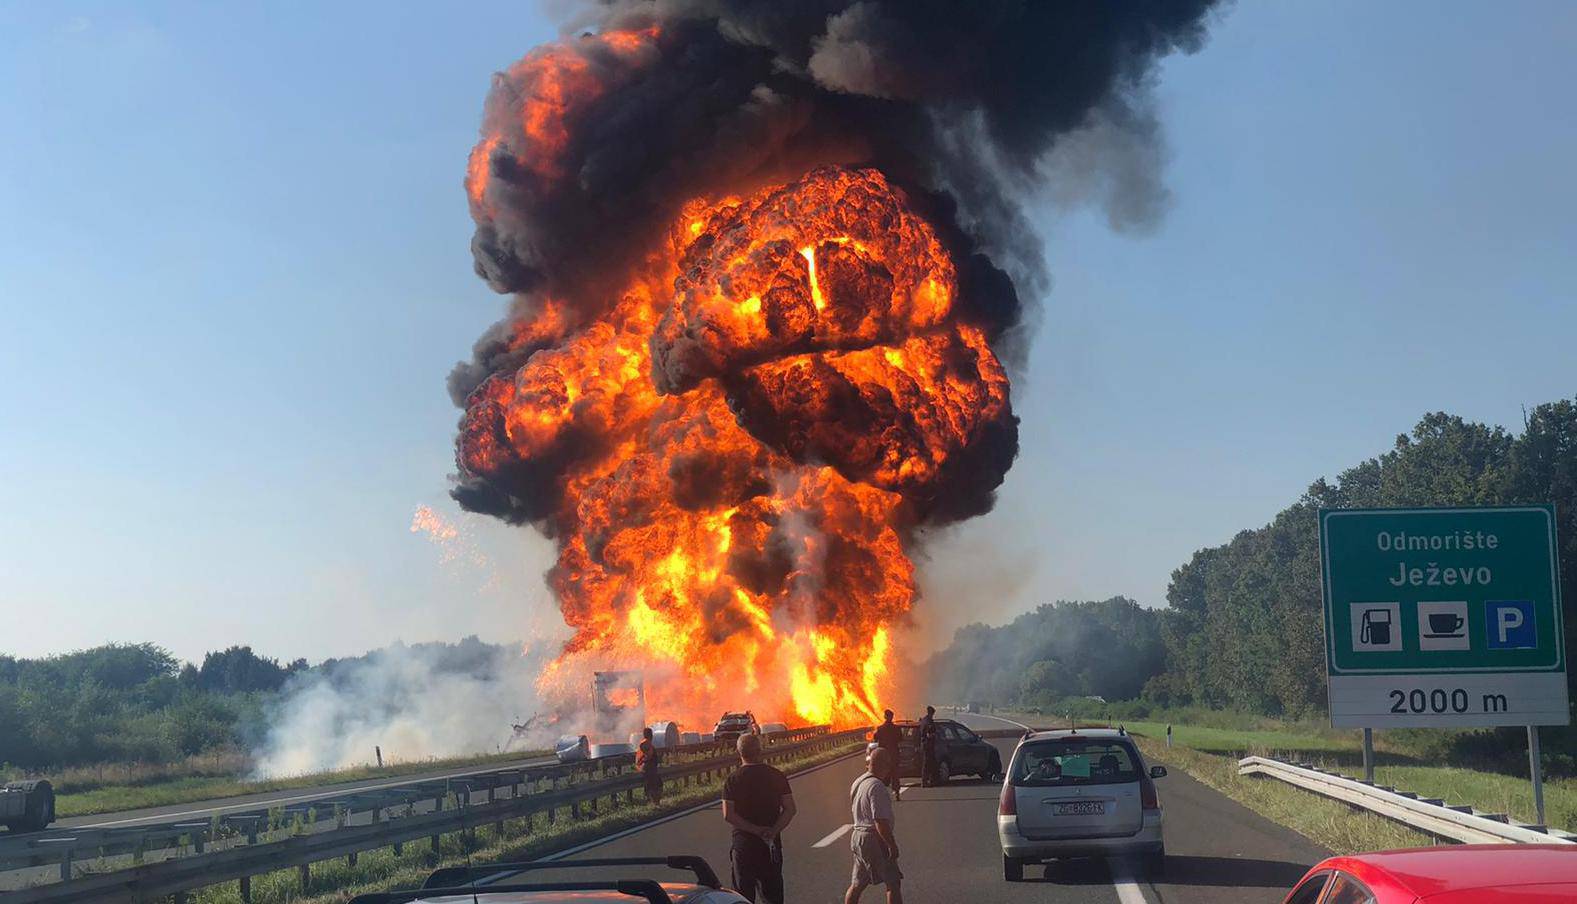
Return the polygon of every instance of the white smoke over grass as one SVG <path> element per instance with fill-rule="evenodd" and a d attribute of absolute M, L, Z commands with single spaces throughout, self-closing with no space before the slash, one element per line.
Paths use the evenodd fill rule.
<path fill-rule="evenodd" d="M 394 644 L 358 657 L 327 661 L 293 676 L 267 710 L 262 740 L 252 752 L 257 777 L 293 775 L 376 763 L 378 748 L 386 764 L 513 750 L 544 749 L 582 720 L 547 711 L 564 709 L 562 701 L 544 702 L 536 686 L 541 669 L 561 648 L 566 630 L 556 608 L 549 603 L 540 573 L 547 561 L 518 546 L 518 536 L 501 531 L 503 549 L 489 547 L 487 531 L 476 531 L 475 519 L 455 518 L 423 504 L 415 509 L 409 531 L 430 543 L 449 593 L 473 607 L 472 618 L 461 621 L 448 606 L 430 608 L 431 615 L 413 626 L 407 613 L 390 613 L 406 626 L 440 637 L 458 621 L 475 625 L 480 611 L 530 642 L 487 643 L 472 635 L 456 643 Z"/>
<path fill-rule="evenodd" d="M 481 642 L 474 635 L 456 644 L 396 644 L 355 659 L 331 661 L 293 678 L 270 713 L 269 727 L 261 748 L 253 754 L 258 777 L 302 774 L 374 763 L 379 748 L 385 763 L 411 761 L 552 746 L 555 731 L 541 715 L 534 682 L 546 655 Z M 527 723 L 534 715 L 538 717 L 518 739 L 513 725 Z"/>

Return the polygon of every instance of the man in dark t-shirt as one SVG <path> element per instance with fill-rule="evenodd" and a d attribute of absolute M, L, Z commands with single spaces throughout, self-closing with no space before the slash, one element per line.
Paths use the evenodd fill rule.
<path fill-rule="evenodd" d="M 738 893 L 752 902 L 756 902 L 758 893 L 767 904 L 784 904 L 781 833 L 795 816 L 796 807 L 787 777 L 780 770 L 761 762 L 761 737 L 754 733 L 738 737 L 737 746 L 742 765 L 725 781 L 722 798 L 723 818 L 733 828 L 731 854 L 733 886 Z"/>
<path fill-rule="evenodd" d="M 889 709 L 884 711 L 884 722 L 874 730 L 872 739 L 877 746 L 891 751 L 890 766 L 886 773 L 878 776 L 891 789 L 894 800 L 898 800 L 901 792 L 899 770 L 899 749 L 902 737 L 902 731 L 893 721 L 894 713 Z"/>

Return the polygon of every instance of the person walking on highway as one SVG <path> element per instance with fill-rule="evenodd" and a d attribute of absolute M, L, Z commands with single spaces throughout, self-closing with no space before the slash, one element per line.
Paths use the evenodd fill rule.
<path fill-rule="evenodd" d="M 659 771 L 662 755 L 661 751 L 655 746 L 653 729 L 648 727 L 643 729 L 642 738 L 636 753 L 636 765 L 643 778 L 647 798 L 654 805 L 661 805 L 664 788 L 662 778 Z"/>
<path fill-rule="evenodd" d="M 925 714 L 919 721 L 919 737 L 922 756 L 922 786 L 930 787 L 938 784 L 938 760 L 937 753 L 938 727 L 936 723 L 934 706 L 927 705 Z"/>
<path fill-rule="evenodd" d="M 743 734 L 736 740 L 741 766 L 725 781 L 722 798 L 722 816 L 733 829 L 730 855 L 734 888 L 742 896 L 755 903 L 758 891 L 766 904 L 784 904 L 784 888 L 781 834 L 795 816 L 797 810 L 787 777 L 778 769 L 761 761 L 762 746 L 760 734 Z"/>
<path fill-rule="evenodd" d="M 899 773 L 899 748 L 902 738 L 902 730 L 893 723 L 894 716 L 893 710 L 884 710 L 884 722 L 873 731 L 873 740 L 879 749 L 885 749 L 891 751 L 891 757 L 883 761 L 890 764 L 886 772 L 878 773 L 877 777 L 884 781 L 890 789 L 894 800 L 901 800 L 901 779 Z"/>
<path fill-rule="evenodd" d="M 877 747 L 869 752 L 867 772 L 856 779 L 850 791 L 852 820 L 851 849 L 854 858 L 851 882 L 844 899 L 845 904 L 857 904 L 866 888 L 873 884 L 885 885 L 887 904 L 902 904 L 901 873 L 898 867 L 899 850 L 894 832 L 894 810 L 892 798 L 883 776 L 896 765 L 889 762 L 896 756 L 889 748 Z"/>

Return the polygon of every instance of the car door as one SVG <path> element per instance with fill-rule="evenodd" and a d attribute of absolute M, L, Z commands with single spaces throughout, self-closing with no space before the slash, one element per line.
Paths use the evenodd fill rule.
<path fill-rule="evenodd" d="M 970 741 L 971 733 L 956 723 L 945 723 L 939 726 L 945 740 L 950 772 L 954 775 L 981 771 L 984 767 L 979 761 L 978 751 Z"/>

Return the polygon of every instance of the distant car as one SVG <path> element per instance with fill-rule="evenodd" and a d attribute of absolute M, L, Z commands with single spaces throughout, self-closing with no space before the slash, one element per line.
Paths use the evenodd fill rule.
<path fill-rule="evenodd" d="M 1577 899 L 1577 849 L 1570 845 L 1456 845 L 1331 857 L 1315 865 L 1284 899 L 1284 904 L 1521 904 L 1567 904 Z"/>
<path fill-rule="evenodd" d="M 715 740 L 719 742 L 735 742 L 740 735 L 750 733 L 760 733 L 760 727 L 756 719 L 750 711 L 743 712 L 725 712 L 716 724 L 713 734 Z"/>
<path fill-rule="evenodd" d="M 442 868 L 430 874 L 420 889 L 362 894 L 352 899 L 350 904 L 406 904 L 410 902 L 497 904 L 631 904 L 632 899 L 644 899 L 651 904 L 745 904 L 746 899 L 730 890 L 723 888 L 711 866 L 700 856 L 670 856 L 500 863 Z M 530 872 L 559 869 L 609 869 L 609 879 L 548 882 L 525 882 Z M 694 883 L 665 882 L 632 873 L 650 872 L 631 868 L 657 866 L 694 873 Z"/>
<path fill-rule="evenodd" d="M 936 720 L 937 734 L 938 780 L 944 783 L 959 775 L 974 775 L 985 780 L 991 780 L 1002 773 L 1001 756 L 996 747 L 962 724 L 952 720 Z M 919 722 L 906 720 L 896 722 L 902 733 L 899 749 L 899 778 L 922 778 L 922 757 L 919 741 Z M 868 748 L 876 746 L 873 741 L 867 744 Z"/>
<path fill-rule="evenodd" d="M 1004 879 L 1021 882 L 1025 864 L 1059 858 L 1142 855 L 1151 874 L 1163 870 L 1165 853 L 1160 802 L 1154 780 L 1167 775 L 1164 766 L 1148 767 L 1130 736 L 1120 729 L 1084 729 L 1031 732 L 1022 738 L 1013 754 L 999 801 L 998 830 L 1003 853 Z"/>

